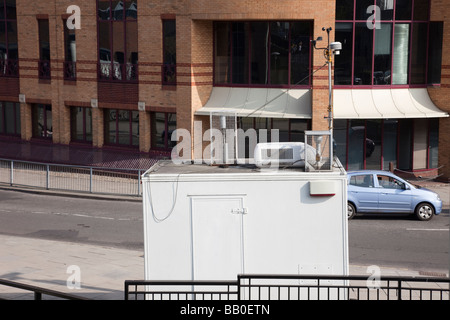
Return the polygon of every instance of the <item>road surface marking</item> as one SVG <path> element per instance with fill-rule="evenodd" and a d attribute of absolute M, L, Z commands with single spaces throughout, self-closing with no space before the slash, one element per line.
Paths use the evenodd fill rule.
<path fill-rule="evenodd" d="M 408 228 L 405 230 L 410 231 L 449 231 L 448 227 L 447 229 L 431 229 L 415 228 Z"/>

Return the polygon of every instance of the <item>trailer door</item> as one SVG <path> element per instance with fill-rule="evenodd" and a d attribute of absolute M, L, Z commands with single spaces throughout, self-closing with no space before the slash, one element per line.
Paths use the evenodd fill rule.
<path fill-rule="evenodd" d="M 192 264 L 192 274 L 193 280 L 236 280 L 236 275 L 244 272 L 243 249 L 243 232 L 244 196 L 191 196 Z"/>

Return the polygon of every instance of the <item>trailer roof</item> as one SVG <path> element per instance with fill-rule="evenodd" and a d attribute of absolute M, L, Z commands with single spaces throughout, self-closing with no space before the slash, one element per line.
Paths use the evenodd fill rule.
<path fill-rule="evenodd" d="M 194 174 L 236 174 L 267 173 L 300 174 L 311 174 L 305 171 L 303 167 L 297 167 L 281 166 L 278 168 L 259 168 L 256 166 L 251 164 L 241 165 L 230 165 L 226 166 L 218 165 L 209 165 L 205 163 L 197 164 L 199 163 L 189 162 L 181 164 L 177 164 L 170 160 L 163 160 L 159 161 L 143 174 L 146 176 L 157 174 L 165 175 Z M 334 170 L 332 172 L 344 173 L 345 172 L 339 162 L 336 166 L 333 166 Z M 321 171 L 320 173 L 330 173 L 330 171 Z M 320 172 L 313 172 L 318 173 Z"/>

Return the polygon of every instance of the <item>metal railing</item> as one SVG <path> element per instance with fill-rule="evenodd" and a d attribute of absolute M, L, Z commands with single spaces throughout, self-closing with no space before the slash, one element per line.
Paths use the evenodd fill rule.
<path fill-rule="evenodd" d="M 449 278 L 384 277 L 377 279 L 376 283 L 368 280 L 367 276 L 320 276 L 314 275 L 310 276 L 296 275 L 238 275 L 237 281 L 139 281 L 129 280 L 125 281 L 124 300 L 258 300 L 449 300 Z"/>
<path fill-rule="evenodd" d="M 74 61 L 64 61 L 63 68 L 64 66 L 64 71 L 63 69 L 64 75 L 64 80 L 76 80 L 76 62 Z"/>
<path fill-rule="evenodd" d="M 1 59 L 0 57 L 0 77 L 18 77 L 19 75 L 19 71 L 18 60 L 16 59 Z"/>
<path fill-rule="evenodd" d="M 101 194 L 109 194 L 133 196 L 141 196 L 141 174 L 144 170 L 138 169 L 110 168 L 79 166 L 56 164 L 0 159 L 0 183 L 4 183 L 10 186 L 23 186 L 47 189 L 48 190 L 60 190 Z"/>
<path fill-rule="evenodd" d="M 59 298 L 69 300 L 88 300 L 87 298 L 80 296 L 73 295 L 53 290 L 39 287 L 3 279 L 0 279 L 0 285 L 14 288 L 26 291 L 27 293 L 32 292 L 34 300 L 43 300 L 43 296 L 49 296 L 55 298 Z M 0 299 L 4 299 L 1 297 L 0 295 Z"/>
<path fill-rule="evenodd" d="M 49 60 L 39 60 L 38 63 L 38 75 L 39 79 L 47 80 L 51 79 L 51 64 Z"/>

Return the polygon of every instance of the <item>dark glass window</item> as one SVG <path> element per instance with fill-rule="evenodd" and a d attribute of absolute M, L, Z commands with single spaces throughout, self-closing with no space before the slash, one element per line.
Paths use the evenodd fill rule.
<path fill-rule="evenodd" d="M 254 22 L 250 24 L 251 32 L 251 41 L 250 45 L 251 49 L 251 84 L 268 84 L 269 82 L 268 76 L 269 54 L 269 48 L 267 44 L 269 37 L 269 24 L 266 22 Z"/>
<path fill-rule="evenodd" d="M 166 85 L 176 85 L 176 21 L 172 19 L 170 20 L 162 20 L 163 26 L 163 70 L 162 74 L 163 76 L 162 83 Z"/>
<path fill-rule="evenodd" d="M 352 85 L 352 65 L 353 43 L 353 23 L 342 22 L 340 23 L 336 23 L 335 37 L 336 41 L 341 42 L 342 46 L 342 50 L 340 53 L 339 58 L 335 58 L 335 69 L 334 80 L 336 85 Z"/>
<path fill-rule="evenodd" d="M 376 13 L 373 12 L 374 8 L 374 0 L 356 0 L 355 13 L 355 20 L 362 20 L 366 21 L 372 16 Z M 368 10 L 370 6 L 372 6 L 372 10 Z"/>
<path fill-rule="evenodd" d="M 365 153 L 366 165 L 366 169 L 380 169 L 381 165 L 382 132 L 382 120 L 367 120 L 366 123 Z"/>
<path fill-rule="evenodd" d="M 39 79 L 48 79 L 51 77 L 50 58 L 50 46 L 49 27 L 49 23 L 48 19 L 38 19 L 39 45 L 39 64 L 38 68 L 39 72 Z"/>
<path fill-rule="evenodd" d="M 397 167 L 397 144 L 398 124 L 398 120 L 383 120 L 383 165 L 382 170 L 389 170 L 390 164 L 391 163 L 393 164 L 394 168 Z"/>
<path fill-rule="evenodd" d="M 18 52 L 17 29 L 16 6 L 16 0 L 0 0 L 0 77 L 18 77 Z"/>
<path fill-rule="evenodd" d="M 92 141 L 92 112 L 91 108 L 75 107 L 71 107 L 71 140 L 76 142 L 80 142 L 91 143 Z"/>
<path fill-rule="evenodd" d="M 4 1 L 6 10 L 5 15 L 6 19 L 11 20 L 15 20 L 16 18 L 16 0 L 6 0 Z M 1 0 L 0 2 L 1 4 Z"/>
<path fill-rule="evenodd" d="M 413 17 L 414 20 L 419 21 L 424 21 L 428 20 L 429 12 L 429 0 L 414 0 Z"/>
<path fill-rule="evenodd" d="M 310 40 L 311 34 L 311 25 L 309 21 L 294 22 L 282 21 L 264 22 L 257 21 L 253 22 L 215 22 L 215 42 L 214 65 L 215 84 L 222 85 L 262 85 L 285 86 L 310 86 L 311 50 Z"/>
<path fill-rule="evenodd" d="M 343 166 L 346 167 L 347 161 L 347 124 L 348 120 L 335 119 L 333 123 L 334 152 Z"/>
<path fill-rule="evenodd" d="M 429 22 L 429 0 L 336 0 L 336 12 L 335 39 L 344 45 L 340 55 L 335 57 L 335 85 L 348 85 L 352 86 L 367 85 L 371 86 L 382 85 L 388 86 L 395 85 L 419 85 L 424 86 L 428 83 L 439 83 L 442 60 L 442 28 L 443 22 Z M 352 5 L 355 9 L 355 16 L 353 22 L 349 22 Z M 346 45 L 350 38 L 353 45 Z"/>
<path fill-rule="evenodd" d="M 426 83 L 426 77 L 427 37 L 428 24 L 424 23 L 414 23 L 412 31 L 411 58 L 411 63 L 410 84 L 422 84 Z"/>
<path fill-rule="evenodd" d="M 249 39 L 248 34 L 248 24 L 243 22 L 233 22 L 232 25 L 232 82 L 236 84 L 244 84 L 248 83 L 248 56 L 249 58 L 248 50 L 249 48 L 248 43 Z"/>
<path fill-rule="evenodd" d="M 291 54 L 290 59 L 290 85 L 310 85 L 310 79 L 309 74 L 311 73 L 309 60 L 310 58 L 311 47 L 310 43 L 311 25 L 307 23 L 299 22 L 291 22 L 290 36 L 291 40 L 290 45 Z"/>
<path fill-rule="evenodd" d="M 21 132 L 20 103 L 8 102 L 4 102 L 0 101 L 0 134 L 5 135 L 9 135 L 20 136 Z"/>
<path fill-rule="evenodd" d="M 289 76 L 289 22 L 272 22 L 270 25 L 271 36 L 270 57 L 270 75 L 271 83 L 273 84 L 288 85 Z"/>
<path fill-rule="evenodd" d="M 364 169 L 364 154 L 365 146 L 364 148 L 365 134 L 365 120 L 349 120 L 348 135 L 348 170 L 357 170 Z"/>
<path fill-rule="evenodd" d="M 214 75 L 216 84 L 225 84 L 230 83 L 230 76 L 231 72 L 230 68 L 231 64 L 231 53 L 230 28 L 230 24 L 226 22 L 217 22 L 215 25 L 215 64 Z"/>
<path fill-rule="evenodd" d="M 299 142 L 304 142 L 304 134 L 309 128 L 308 129 L 309 122 L 304 120 L 296 119 L 290 119 L 290 141 Z"/>
<path fill-rule="evenodd" d="M 109 145 L 128 146 L 136 147 L 139 146 L 139 111 L 126 110 L 106 109 L 104 112 L 105 126 L 105 143 Z"/>
<path fill-rule="evenodd" d="M 401 142 L 398 147 L 398 168 L 402 170 L 412 170 L 412 150 L 413 128 L 413 120 L 407 119 L 399 122 L 399 136 L 398 138 Z"/>
<path fill-rule="evenodd" d="M 395 17 L 396 20 L 411 20 L 412 10 L 412 0 L 396 0 L 396 4 Z"/>
<path fill-rule="evenodd" d="M 390 165 L 401 170 L 437 168 L 438 164 L 439 119 L 409 119 L 355 120 L 347 120 L 335 119 L 333 133 L 335 154 L 347 170 L 375 169 L 390 170 Z"/>
<path fill-rule="evenodd" d="M 428 84 L 437 84 L 441 83 L 441 74 L 442 56 L 443 34 L 443 22 L 430 22 L 429 27 L 429 33 L 428 56 Z"/>
<path fill-rule="evenodd" d="M 394 0 L 376 0 L 376 4 L 378 10 L 378 8 L 382 11 L 376 14 L 382 19 L 380 20 L 392 20 L 393 18 L 394 4 Z"/>
<path fill-rule="evenodd" d="M 372 59 L 373 51 L 372 53 L 373 41 L 373 33 L 371 29 L 367 28 L 366 23 L 356 23 L 355 28 L 355 39 L 354 62 L 354 85 L 372 85 Z"/>
<path fill-rule="evenodd" d="M 438 168 L 438 160 L 439 138 L 439 119 L 430 119 L 429 122 L 429 151 L 428 164 L 428 168 Z"/>
<path fill-rule="evenodd" d="M 151 115 L 151 149 L 167 150 L 171 150 L 175 146 L 176 142 L 171 140 L 172 133 L 176 128 L 176 113 L 172 113 L 152 112 Z"/>
<path fill-rule="evenodd" d="M 35 104 L 32 108 L 32 121 L 33 137 L 37 138 L 50 139 L 52 138 L 52 109 L 51 105 Z"/>
<path fill-rule="evenodd" d="M 353 20 L 354 1 L 352 0 L 336 0 L 336 20 Z"/>
<path fill-rule="evenodd" d="M 391 66 L 392 29 L 392 23 L 381 23 L 379 28 L 375 30 L 374 62 L 373 85 L 389 85 L 391 82 Z"/>
<path fill-rule="evenodd" d="M 126 81 L 129 82 L 137 81 L 138 75 L 138 60 L 137 39 L 138 35 L 137 22 L 137 0 L 118 1 L 116 0 L 98 0 L 98 18 L 99 58 L 98 74 L 100 80 Z"/>
<path fill-rule="evenodd" d="M 278 136 L 279 142 L 289 142 L 290 138 L 289 133 L 289 119 L 280 119 L 274 118 L 273 120 L 272 118 L 272 123 L 271 130 L 278 130 Z M 271 135 L 272 137 L 272 132 Z"/>
<path fill-rule="evenodd" d="M 363 187 L 367 188 L 374 187 L 374 183 L 373 176 L 372 174 L 368 175 L 355 175 L 351 176 L 349 184 L 352 185 L 359 187 Z"/>
<path fill-rule="evenodd" d="M 66 25 L 66 21 L 64 21 L 64 47 L 65 51 L 64 64 L 64 80 L 76 80 L 76 42 L 75 29 L 69 29 Z"/>

